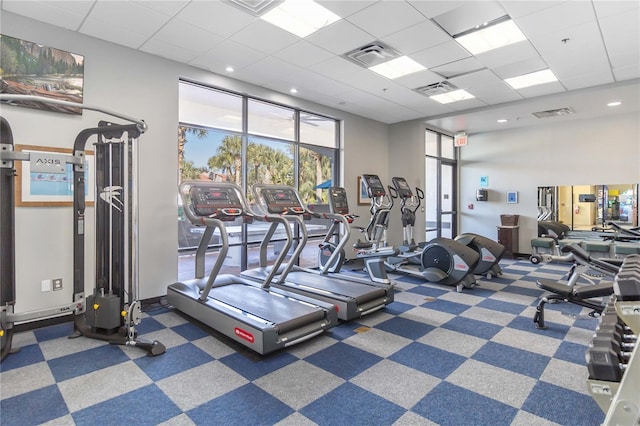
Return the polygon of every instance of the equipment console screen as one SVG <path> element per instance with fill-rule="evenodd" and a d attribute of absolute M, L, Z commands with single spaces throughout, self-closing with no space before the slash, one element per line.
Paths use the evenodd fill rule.
<path fill-rule="evenodd" d="M 300 204 L 296 195 L 291 189 L 276 189 L 262 188 L 262 196 L 266 204 L 267 209 L 270 214 L 283 214 L 297 211 L 304 210 Z"/>
<path fill-rule="evenodd" d="M 222 209 L 237 209 L 242 211 L 242 205 L 231 188 L 219 188 L 208 186 L 193 186 L 190 190 L 192 208 L 196 215 L 201 216 L 210 216 L 217 213 Z"/>
<path fill-rule="evenodd" d="M 363 179 L 364 179 L 366 184 L 369 188 L 371 190 L 371 194 L 375 197 L 387 195 L 386 194 L 384 187 L 382 183 L 377 175 L 363 175 Z"/>
<path fill-rule="evenodd" d="M 407 182 L 404 178 L 394 178 L 393 181 L 397 189 L 398 193 L 401 198 L 409 198 L 413 196 L 413 194 Z"/>
<path fill-rule="evenodd" d="M 330 208 L 333 213 L 338 213 L 344 215 L 349 214 L 349 210 L 347 197 L 344 188 L 331 188 L 329 191 L 329 198 Z"/>

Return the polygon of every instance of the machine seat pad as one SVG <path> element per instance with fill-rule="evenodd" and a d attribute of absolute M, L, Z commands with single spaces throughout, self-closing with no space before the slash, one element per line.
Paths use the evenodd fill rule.
<path fill-rule="evenodd" d="M 574 288 L 574 296 L 584 299 L 609 296 L 614 293 L 613 282 L 601 282 L 594 285 L 587 285 Z"/>
<path fill-rule="evenodd" d="M 540 279 L 536 281 L 536 285 L 540 288 L 544 290 L 549 291 L 564 297 L 568 297 L 572 295 L 573 291 L 572 287 L 562 283 L 548 279 Z"/>

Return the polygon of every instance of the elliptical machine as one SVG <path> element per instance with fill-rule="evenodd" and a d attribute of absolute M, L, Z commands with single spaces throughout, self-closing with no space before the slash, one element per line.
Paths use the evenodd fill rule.
<path fill-rule="evenodd" d="M 318 257 L 320 272 L 324 274 L 329 273 L 339 273 L 346 257 L 345 251 L 343 247 L 347 242 L 343 239 L 348 238 L 348 233 L 345 233 L 337 245 L 333 240 L 334 235 L 339 232 L 339 227 L 342 221 L 333 219 L 331 225 L 326 234 L 324 240 L 320 243 Z M 388 277 L 384 264 L 384 257 L 395 253 L 389 250 L 371 250 L 361 249 L 356 251 L 356 257 L 363 260 L 364 264 L 364 269 L 368 274 L 371 281 L 375 283 L 387 285 L 392 285 L 391 281 Z M 363 228 L 356 227 L 351 225 L 358 216 L 350 213 L 346 192 L 344 188 L 340 187 L 330 187 L 328 194 L 329 209 L 331 214 L 343 216 L 351 229 L 358 229 L 362 231 Z M 339 250 L 337 254 L 333 255 L 336 250 Z"/>
<path fill-rule="evenodd" d="M 488 279 L 502 274 L 502 270 L 499 263 L 505 253 L 506 249 L 503 245 L 495 241 L 481 235 L 472 233 L 465 233 L 457 236 L 453 239 L 471 248 L 479 254 L 480 258 L 475 268 L 473 273 L 477 275 L 483 275 Z"/>
<path fill-rule="evenodd" d="M 474 288 L 477 284 L 474 273 L 481 256 L 476 251 L 457 241 L 445 238 L 437 238 L 416 245 L 413 239 L 413 227 L 415 223 L 415 214 L 424 195 L 421 189 L 416 198 L 405 178 L 395 176 L 392 180 L 394 187 L 388 187 L 392 198 L 399 198 L 401 202 L 402 221 L 404 230 L 405 241 L 403 243 L 404 250 L 399 255 L 388 257 L 386 262 L 387 268 L 390 271 L 418 277 L 434 283 L 456 286 L 456 290 L 460 292 L 464 288 Z"/>

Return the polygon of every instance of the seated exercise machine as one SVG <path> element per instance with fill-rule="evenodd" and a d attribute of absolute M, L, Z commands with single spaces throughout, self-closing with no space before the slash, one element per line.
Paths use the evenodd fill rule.
<path fill-rule="evenodd" d="M 537 306 L 533 321 L 538 329 L 546 329 L 544 321 L 544 304 L 554 301 L 564 301 L 592 309 L 589 315 L 593 317 L 599 317 L 605 306 L 600 300 L 591 300 L 610 296 L 614 290 L 612 281 L 603 281 L 599 283 L 587 285 L 578 285 L 577 281 L 581 277 L 580 266 L 595 269 L 612 278 L 619 272 L 622 261 L 611 259 L 607 261 L 593 257 L 578 244 L 574 243 L 563 246 L 562 251 L 567 254 L 563 260 L 568 261 L 573 260 L 575 264 L 571 267 L 567 283 L 559 282 L 547 279 L 538 279 L 536 285 L 540 288 L 552 294 L 544 294 Z"/>
<path fill-rule="evenodd" d="M 113 344 L 139 347 L 152 356 L 163 354 L 166 348 L 159 342 L 138 338 L 135 327 L 141 322 L 141 303 L 136 298 L 139 292 L 137 228 L 138 224 L 137 169 L 137 139 L 148 128 L 144 122 L 115 112 L 77 103 L 33 96 L 1 94 L 0 101 L 23 101 L 48 103 L 96 111 L 134 123 L 122 125 L 99 121 L 98 127 L 82 130 L 76 137 L 71 155 L 15 151 L 12 131 L 7 121 L 0 116 L 0 197 L 0 258 L 2 262 L 0 277 L 0 317 L 1 359 L 16 351 L 12 346 L 13 327 L 17 324 L 73 315 L 74 333 L 71 338 L 82 336 L 103 340 Z M 14 311 L 16 299 L 15 254 L 15 197 L 14 190 L 16 171 L 13 164 L 18 161 L 29 162 L 31 173 L 54 176 L 67 174 L 67 165 L 72 166 L 73 229 L 73 300 L 67 304 L 37 311 L 19 313 Z M 96 195 L 95 208 L 95 250 L 96 261 L 94 293 L 85 298 L 85 231 L 86 143 L 94 135 L 98 140 L 94 143 Z"/>
<path fill-rule="evenodd" d="M 433 283 L 455 286 L 458 293 L 464 288 L 474 288 L 477 284 L 473 271 L 476 267 L 480 257 L 474 250 L 454 240 L 445 238 L 437 238 L 415 245 L 413 238 L 413 226 L 415 222 L 415 212 L 417 207 L 403 209 L 403 227 L 407 228 L 404 233 L 406 241 L 401 252 L 394 256 L 386 257 L 386 264 L 388 271 L 395 272 L 418 277 Z M 406 206 L 407 202 L 414 206 L 417 202 L 410 188 L 405 179 L 393 177 L 394 188 L 388 186 L 391 196 L 400 198 Z M 377 191 L 385 192 L 383 187 Z M 415 250 L 409 250 L 414 246 Z"/>
<path fill-rule="evenodd" d="M 242 277 L 254 280 L 268 280 L 273 287 L 327 302 L 337 306 L 339 320 L 347 321 L 363 316 L 381 309 L 393 301 L 393 286 L 364 280 L 354 279 L 337 274 L 325 274 L 294 265 L 306 245 L 307 235 L 304 217 L 314 215 L 334 220 L 340 220 L 345 226 L 345 234 L 339 247 L 333 254 L 334 259 L 349 238 L 348 220 L 343 215 L 327 213 L 321 214 L 311 212 L 305 207 L 296 190 L 292 186 L 268 184 L 255 184 L 253 188 L 254 198 L 261 213 L 269 215 L 278 215 L 299 225 L 301 240 L 294 250 L 290 260 L 279 269 L 279 265 L 268 266 L 266 260 L 266 247 L 278 224 L 273 223 L 264 238 L 260 248 L 260 267 L 246 270 L 241 273 Z M 327 264 L 333 263 L 333 259 L 329 258 Z M 277 276 L 273 275 L 277 270 Z"/>
<path fill-rule="evenodd" d="M 228 182 L 187 181 L 180 184 L 179 191 L 182 198 L 186 215 L 193 225 L 206 227 L 198 251 L 201 258 L 196 260 L 203 264 L 203 258 L 209 240 L 216 229 L 220 233 L 221 246 L 217 259 L 208 277 L 204 277 L 204 267 L 196 268 L 196 279 L 169 285 L 167 291 L 167 301 L 178 310 L 198 320 L 235 341 L 260 354 L 264 354 L 305 341 L 320 334 L 337 324 L 336 306 L 318 300 L 269 287 L 292 244 L 291 230 L 287 221 L 278 215 L 256 215 L 249 210 L 247 202 L 239 186 Z M 259 220 L 274 224 L 283 224 L 287 241 L 275 261 L 274 269 L 270 271 L 262 282 L 253 281 L 229 274 L 219 274 L 229 249 L 228 237 L 224 223 L 236 219 L 247 221 Z"/>
<path fill-rule="evenodd" d="M 334 217 L 324 239 L 320 244 L 318 260 L 320 272 L 324 274 L 329 273 L 340 273 L 346 257 L 345 248 L 348 242 L 351 229 L 357 229 L 361 231 L 365 228 L 358 228 L 352 225 L 353 221 L 359 216 L 350 213 L 346 191 L 341 187 L 330 187 L 328 193 L 329 212 L 333 215 L 339 215 L 346 219 L 346 225 L 343 219 Z M 393 254 L 393 251 L 373 250 L 355 250 L 357 259 L 363 259 L 364 269 L 368 274 L 371 282 L 382 284 L 386 286 L 392 285 L 384 265 L 384 257 Z M 344 224 L 344 233 L 340 236 L 340 224 Z M 335 234 L 339 234 L 338 243 L 333 242 Z M 352 279 L 350 275 L 344 278 Z"/>
<path fill-rule="evenodd" d="M 592 228 L 592 231 L 597 231 L 604 232 L 600 236 L 605 240 L 610 240 L 628 242 L 640 242 L 640 227 L 629 227 L 631 228 L 624 227 L 614 222 L 608 222 L 606 227 L 596 227 Z"/>
<path fill-rule="evenodd" d="M 473 233 L 464 233 L 455 237 L 454 240 L 472 249 L 478 253 L 480 257 L 478 262 L 473 272 L 476 275 L 482 275 L 489 279 L 502 274 L 502 270 L 499 263 L 505 253 L 506 249 L 503 245 L 495 241 L 481 235 Z"/>

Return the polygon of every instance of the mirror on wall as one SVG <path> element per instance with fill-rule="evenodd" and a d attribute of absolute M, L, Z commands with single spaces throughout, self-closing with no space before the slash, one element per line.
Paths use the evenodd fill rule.
<path fill-rule="evenodd" d="M 587 185 L 553 186 L 538 187 L 538 220 L 560 222 L 568 226 L 575 231 L 590 231 L 595 227 L 601 227 L 609 222 L 614 222 L 622 226 L 633 227 L 638 227 L 638 190 L 639 184 L 605 184 Z"/>

